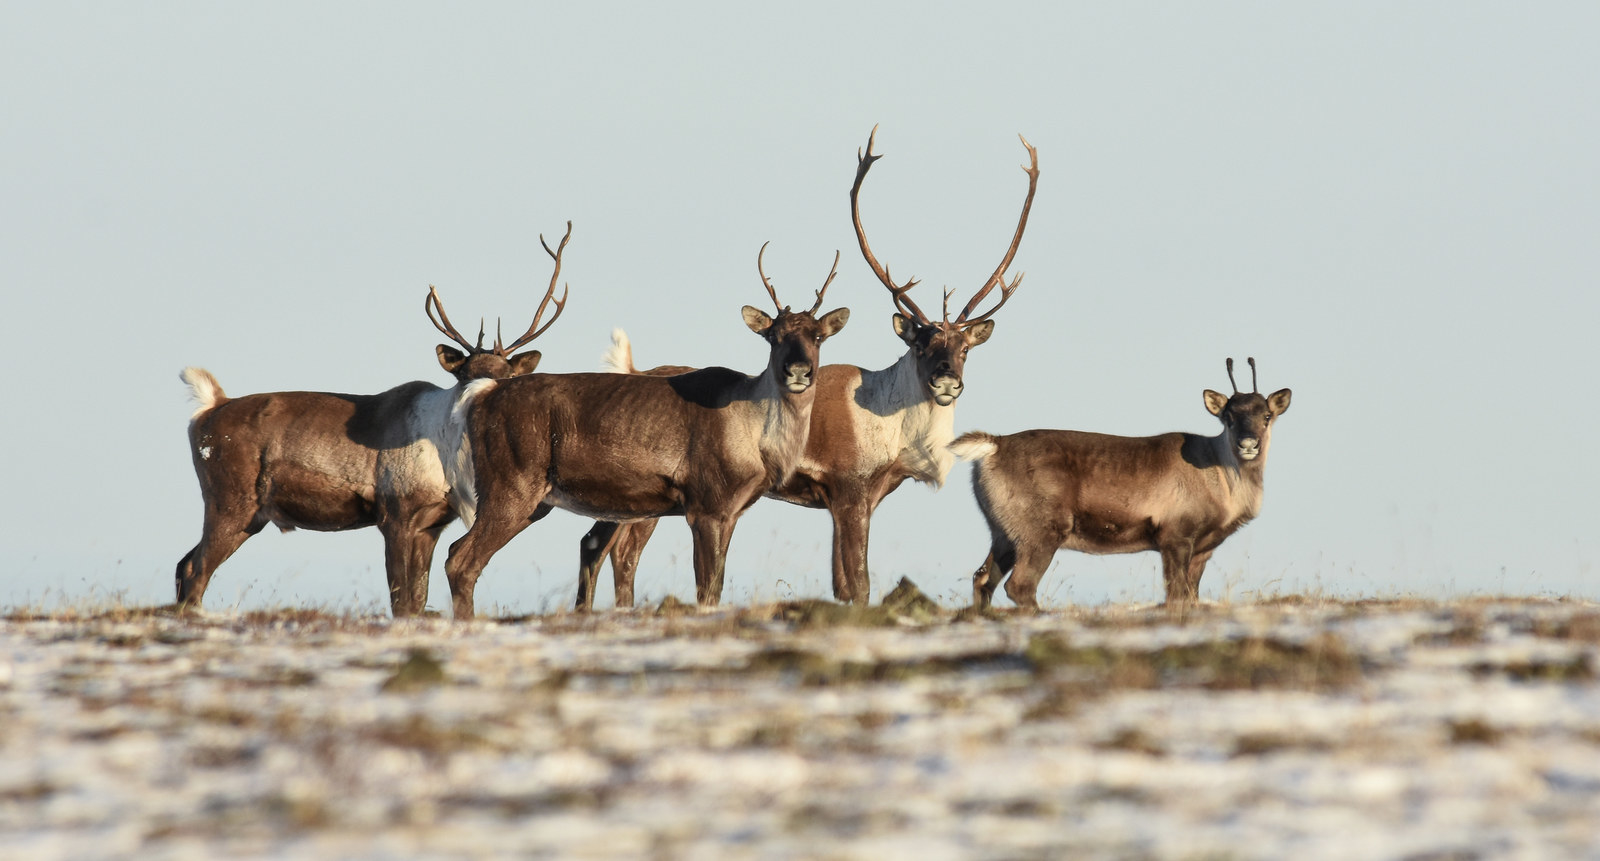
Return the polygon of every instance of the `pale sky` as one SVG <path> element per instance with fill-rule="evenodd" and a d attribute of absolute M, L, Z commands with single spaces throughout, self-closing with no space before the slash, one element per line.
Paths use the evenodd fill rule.
<path fill-rule="evenodd" d="M 766 351 L 741 323 L 739 306 L 767 302 L 754 266 L 759 245 L 781 296 L 809 296 L 843 250 L 830 301 L 854 312 L 822 360 L 884 368 L 900 355 L 889 298 L 855 250 L 847 199 L 857 151 L 878 123 L 878 161 L 861 196 L 872 249 L 929 309 L 947 284 L 963 302 L 1000 260 L 1026 189 L 1020 131 L 1038 148 L 1042 179 L 1014 270 L 1028 273 L 989 341 L 970 354 L 956 429 L 1072 428 L 1133 435 L 1218 431 L 1200 392 L 1227 387 L 1224 358 L 1257 357 L 1262 391 L 1292 387 L 1294 403 L 1274 432 L 1262 515 L 1218 551 L 1201 584 L 1206 599 L 1297 592 L 1348 597 L 1496 593 L 1600 597 L 1593 327 L 1600 318 L 1600 6 L 1591 3 L 811 4 L 0 4 L 0 257 L 14 366 L 6 376 L 0 606 L 171 602 L 174 564 L 199 538 L 202 509 L 184 432 L 192 408 L 179 369 L 205 365 L 231 394 L 300 389 L 371 393 L 417 378 L 448 385 L 421 302 L 434 283 L 459 327 L 482 315 L 522 332 L 550 274 L 537 238 L 575 224 L 563 271 L 572 291 L 567 313 L 538 343 L 545 372 L 595 371 L 614 326 L 630 332 L 638 362 L 761 367 Z M 379 533 L 281 534 L 269 527 L 217 571 L 206 607 L 387 607 Z M 907 484 L 879 508 L 870 547 L 875 599 L 905 575 L 948 605 L 964 604 L 988 540 L 962 463 L 941 491 Z M 732 538 L 725 601 L 828 596 L 828 515 L 768 500 L 750 510 Z M 547 612 L 571 605 L 582 519 L 560 511 L 525 531 L 491 562 L 476 590 L 479 612 Z M 1157 554 L 1098 557 L 1062 552 L 1039 590 L 1045 606 L 1160 599 Z M 694 597 L 688 531 L 679 519 L 663 526 L 643 559 L 640 600 Z M 442 565 L 453 526 L 436 554 L 430 606 L 449 606 Z"/>

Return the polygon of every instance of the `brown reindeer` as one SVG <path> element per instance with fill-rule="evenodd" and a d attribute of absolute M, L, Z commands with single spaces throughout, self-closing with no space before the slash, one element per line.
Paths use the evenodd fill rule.
<path fill-rule="evenodd" d="M 976 462 L 973 474 L 974 493 L 992 534 L 990 553 L 974 576 L 973 604 L 985 608 L 1009 571 L 1005 592 L 1018 606 L 1035 609 L 1037 584 L 1058 548 L 1103 555 L 1158 550 L 1161 556 L 1168 605 L 1196 601 L 1203 568 L 1220 544 L 1259 513 L 1272 424 L 1290 405 L 1291 391 L 1285 388 L 1263 397 L 1255 387 L 1255 362 L 1251 357 L 1253 392 L 1238 392 L 1231 357 L 1226 363 L 1234 394 L 1230 397 L 1208 389 L 1202 394 L 1207 410 L 1221 420 L 1224 432 L 1212 438 L 1184 432 L 1134 438 L 1064 430 L 1033 430 L 1002 436 L 978 432 L 963 434 L 950 447 L 959 457 Z"/>
<path fill-rule="evenodd" d="M 763 272 L 762 280 L 778 311 L 776 318 L 748 305 L 742 309 L 746 325 L 771 345 L 768 367 L 755 377 L 717 366 L 670 377 L 605 374 L 543 374 L 473 384 L 464 398 L 478 497 L 477 520 L 451 548 L 445 565 L 457 619 L 472 617 L 474 585 L 491 556 L 520 532 L 558 507 L 607 522 L 596 528 L 603 545 L 619 522 L 672 515 L 686 517 L 693 535 L 697 602 L 711 606 L 720 602 L 726 553 L 736 520 L 764 491 L 787 478 L 799 461 L 808 437 L 820 344 L 844 327 L 850 313 L 844 307 L 817 318 L 832 272 L 809 310 L 795 313 L 781 303 Z"/>
<path fill-rule="evenodd" d="M 556 264 L 548 289 L 527 332 L 506 346 L 497 333 L 493 348 L 484 348 L 482 327 L 475 346 L 452 326 L 431 285 L 424 307 L 434 326 L 466 351 L 441 344 L 435 349 L 439 362 L 458 382 L 448 390 L 418 380 L 372 396 L 313 392 L 278 392 L 228 398 L 210 372 L 193 366 L 181 373 L 199 404 L 188 426 L 192 455 L 206 511 L 201 541 L 176 565 L 177 604 L 198 608 L 214 571 L 248 539 L 270 523 L 287 532 L 296 528 L 333 532 L 376 525 L 383 536 L 391 608 L 396 616 L 414 615 L 424 610 L 432 555 L 442 529 L 459 515 L 471 522 L 470 499 L 452 491 L 470 476 L 470 455 L 463 449 L 462 429 L 452 407 L 470 380 L 504 378 L 533 372 L 542 355 L 537 351 L 513 354 L 545 332 L 564 310 L 567 294 L 555 302 L 555 313 L 541 328 L 540 321 L 552 301 L 572 223 L 555 251 L 539 239 Z"/>
<path fill-rule="evenodd" d="M 948 292 L 943 320 L 930 320 L 907 295 L 916 280 L 897 286 L 871 252 L 860 218 L 858 196 L 870 165 L 882 156 L 872 154 L 875 126 L 864 155 L 858 151 L 858 169 L 850 193 L 852 217 L 860 249 L 875 275 L 889 290 L 897 311 L 891 319 L 894 331 L 909 349 L 893 366 L 875 371 L 849 365 L 824 365 L 818 373 L 809 440 L 802 460 L 789 480 L 765 495 L 809 508 L 828 508 L 833 520 L 833 592 L 836 599 L 864 604 L 869 600 L 868 544 L 870 517 L 884 498 L 908 479 L 942 487 L 954 459 L 946 447 L 953 438 L 954 402 L 964 390 L 963 371 L 968 349 L 988 341 L 995 324 L 989 319 L 1021 284 L 1020 274 L 1006 284 L 1003 279 L 1020 245 L 1039 176 L 1036 150 L 1022 137 L 1030 157 L 1029 186 L 1013 240 L 998 267 L 953 321 L 949 320 Z M 637 562 L 657 523 L 647 520 L 620 525 L 609 548 L 617 607 L 631 607 Z M 606 551 L 599 535 L 611 528 L 599 524 L 582 541 L 577 609 L 590 609 L 599 566 Z M 691 370 L 681 366 L 664 366 L 640 372 L 633 367 L 630 343 L 619 329 L 606 362 L 613 372 L 667 375 Z M 1000 300 L 984 314 L 970 316 L 997 284 L 1003 288 Z"/>

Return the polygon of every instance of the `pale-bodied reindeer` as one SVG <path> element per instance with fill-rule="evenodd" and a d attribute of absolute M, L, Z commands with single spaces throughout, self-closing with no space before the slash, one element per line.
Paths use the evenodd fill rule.
<path fill-rule="evenodd" d="M 1161 555 L 1167 603 L 1173 605 L 1196 601 L 1202 570 L 1219 544 L 1258 514 L 1262 502 L 1264 469 L 1274 420 L 1288 409 L 1292 393 L 1287 387 L 1263 397 L 1255 383 L 1255 361 L 1251 358 L 1253 392 L 1238 392 L 1231 357 L 1226 364 L 1234 394 L 1230 397 L 1209 389 L 1202 393 L 1206 409 L 1222 421 L 1223 433 L 1213 437 L 1177 432 L 1148 437 L 1125 437 L 1065 430 L 1032 430 L 1001 436 L 978 432 L 963 433 L 950 447 L 961 458 L 974 461 L 974 493 L 991 532 L 991 552 L 974 575 L 973 604 L 987 608 L 998 585 L 1010 572 L 1004 591 L 1020 607 L 1037 608 L 1037 585 L 1058 548 L 1096 554 L 1113 554 L 1157 550 Z"/>
<path fill-rule="evenodd" d="M 930 320 L 907 295 L 915 278 L 898 287 L 872 253 L 861 222 L 858 199 L 863 180 L 878 155 L 872 154 L 875 126 L 864 154 L 858 152 L 858 169 L 850 193 L 852 218 L 861 252 L 875 275 L 889 290 L 897 311 L 891 319 L 894 331 L 909 349 L 894 365 L 878 371 L 847 365 L 825 365 L 818 372 L 809 441 L 803 458 L 790 479 L 765 495 L 810 508 L 828 508 L 833 520 L 833 593 L 837 600 L 866 604 L 869 599 L 868 544 L 870 517 L 884 498 L 908 479 L 942 487 L 954 460 L 946 446 L 954 439 L 954 403 L 964 390 L 963 369 L 968 350 L 987 341 L 995 328 L 990 318 L 1021 284 L 1020 273 L 1008 284 L 1003 280 L 1023 237 L 1039 174 L 1036 150 L 1022 138 L 1030 157 L 1028 190 L 1013 239 L 998 267 L 952 322 L 948 315 L 948 292 L 943 320 Z M 600 523 L 585 537 L 580 554 L 578 610 L 591 608 L 599 566 L 604 555 L 603 534 L 616 530 L 610 549 L 616 606 L 631 607 L 637 562 L 657 523 L 647 520 L 615 526 Z M 690 368 L 669 365 L 638 372 L 632 364 L 631 345 L 619 329 L 606 361 L 610 371 L 662 375 L 682 373 Z M 973 318 L 972 313 L 997 284 L 1002 287 L 1001 300 L 986 312 Z"/>
<path fill-rule="evenodd" d="M 491 557 L 516 535 L 557 507 L 602 520 L 613 531 L 617 522 L 673 515 L 686 517 L 693 536 L 697 602 L 712 606 L 720 601 L 726 553 L 737 518 L 769 488 L 785 480 L 799 463 L 809 431 L 820 345 L 845 326 L 850 312 L 843 307 L 817 318 L 832 272 L 809 310 L 797 313 L 783 306 L 763 272 L 763 284 L 779 312 L 775 318 L 749 305 L 743 308 L 744 323 L 771 345 L 768 366 L 756 377 L 718 366 L 670 377 L 608 374 L 545 374 L 473 383 L 463 399 L 477 488 L 477 519 L 451 547 L 445 564 L 457 619 L 473 616 L 475 583 Z M 602 527 L 602 545 L 611 537 Z"/>
<path fill-rule="evenodd" d="M 181 372 L 199 405 L 189 423 L 191 452 L 205 505 L 202 540 L 176 565 L 177 604 L 198 608 L 214 571 L 249 538 L 271 523 L 283 530 L 341 531 L 376 525 L 383 536 L 391 608 L 396 616 L 414 615 L 424 610 L 432 555 L 442 529 L 459 515 L 471 524 L 470 499 L 451 490 L 471 481 L 470 461 L 454 406 L 469 381 L 531 374 L 542 356 L 538 350 L 514 354 L 546 331 L 563 312 L 568 295 L 553 299 L 571 230 L 571 223 L 555 251 L 539 239 L 555 264 L 549 287 L 526 333 L 506 346 L 497 332 L 493 348 L 484 348 L 482 327 L 475 346 L 452 326 L 431 285 L 424 308 L 434 326 L 466 351 L 441 344 L 435 349 L 439 362 L 458 382 L 448 390 L 420 380 L 375 395 L 299 392 L 263 393 L 228 399 L 212 374 L 195 366 Z M 554 316 L 541 327 L 539 322 L 554 299 Z"/>

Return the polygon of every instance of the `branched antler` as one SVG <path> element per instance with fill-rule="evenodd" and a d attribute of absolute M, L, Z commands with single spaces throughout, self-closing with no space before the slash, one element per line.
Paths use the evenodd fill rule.
<path fill-rule="evenodd" d="M 808 313 L 814 316 L 821 307 L 823 303 L 825 294 L 837 274 L 837 268 L 840 258 L 840 251 L 836 250 L 835 260 L 828 276 L 823 285 L 816 293 L 816 302 L 811 308 Z"/>
<path fill-rule="evenodd" d="M 425 300 L 425 310 L 430 320 L 436 328 L 447 337 L 469 351 L 474 349 L 473 344 L 460 334 L 450 322 L 437 295 L 435 285 L 430 285 L 429 293 Z M 479 347 L 481 349 L 482 333 L 480 328 Z M 434 315 L 437 308 L 437 317 Z"/>
<path fill-rule="evenodd" d="M 555 313 L 541 328 L 540 321 L 554 296 L 554 290 L 559 280 L 562 262 L 562 256 L 570 238 L 572 230 L 572 223 L 569 219 L 566 232 L 556 249 L 552 251 L 541 232 L 540 237 L 541 244 L 554 261 L 555 265 L 547 291 L 534 316 L 532 324 L 524 334 L 507 346 L 501 347 L 497 323 L 497 332 L 495 352 L 501 355 L 508 355 L 540 336 L 557 320 L 563 311 L 569 294 L 569 285 L 564 285 L 562 298 L 555 301 Z"/>
<path fill-rule="evenodd" d="M 987 320 L 1006 303 L 1019 286 L 1024 274 L 1019 274 L 1007 285 L 1003 279 L 1020 245 L 1036 190 L 1039 175 L 1037 151 L 1020 133 L 1019 138 L 1030 155 L 1030 166 L 1022 168 L 1029 174 L 1029 187 L 1013 239 L 1004 258 L 984 285 L 967 304 L 955 322 L 965 328 L 969 328 Z M 999 302 L 991 309 L 978 317 L 969 319 L 969 315 L 992 290 L 996 284 L 1002 285 L 1002 295 Z"/>
<path fill-rule="evenodd" d="M 883 156 L 872 152 L 877 126 L 875 125 L 870 135 L 865 152 L 858 150 L 858 169 L 850 193 L 852 217 L 861 252 L 872 271 L 890 292 L 896 307 L 903 315 L 910 317 L 924 325 L 929 325 L 931 321 L 909 297 L 906 292 L 919 282 L 914 278 L 910 279 L 902 286 L 897 286 L 884 266 L 880 264 L 871 250 L 865 235 L 859 212 L 859 192 L 871 164 Z"/>

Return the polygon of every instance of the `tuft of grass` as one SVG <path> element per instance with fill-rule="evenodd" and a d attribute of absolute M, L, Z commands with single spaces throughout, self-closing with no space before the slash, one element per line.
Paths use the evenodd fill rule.
<path fill-rule="evenodd" d="M 1327 633 L 1303 645 L 1258 637 L 1224 639 L 1147 651 L 1124 650 L 1098 646 L 1075 646 L 1062 634 L 1050 633 L 1032 636 L 1023 654 L 1036 674 L 1048 676 L 1069 669 L 1099 687 L 1110 689 L 1150 689 L 1158 687 L 1199 687 L 1212 690 L 1257 690 L 1261 689 L 1328 690 L 1346 687 L 1361 677 L 1360 661 L 1338 637 Z"/>
<path fill-rule="evenodd" d="M 1504 736 L 1504 731 L 1478 718 L 1462 720 L 1452 720 L 1447 722 L 1450 743 L 1456 745 L 1475 744 L 1491 746 L 1498 744 Z"/>
<path fill-rule="evenodd" d="M 442 685 L 446 680 L 446 676 L 442 663 L 427 650 L 422 648 L 411 648 L 407 658 L 381 686 L 380 690 L 386 693 L 407 693 Z"/>
<path fill-rule="evenodd" d="M 1586 682 L 1595 679 L 1595 672 L 1587 654 L 1578 654 L 1569 660 L 1563 661 L 1528 660 L 1497 664 L 1486 662 L 1475 663 L 1468 668 L 1476 676 L 1480 678 L 1500 673 L 1517 682 Z"/>

